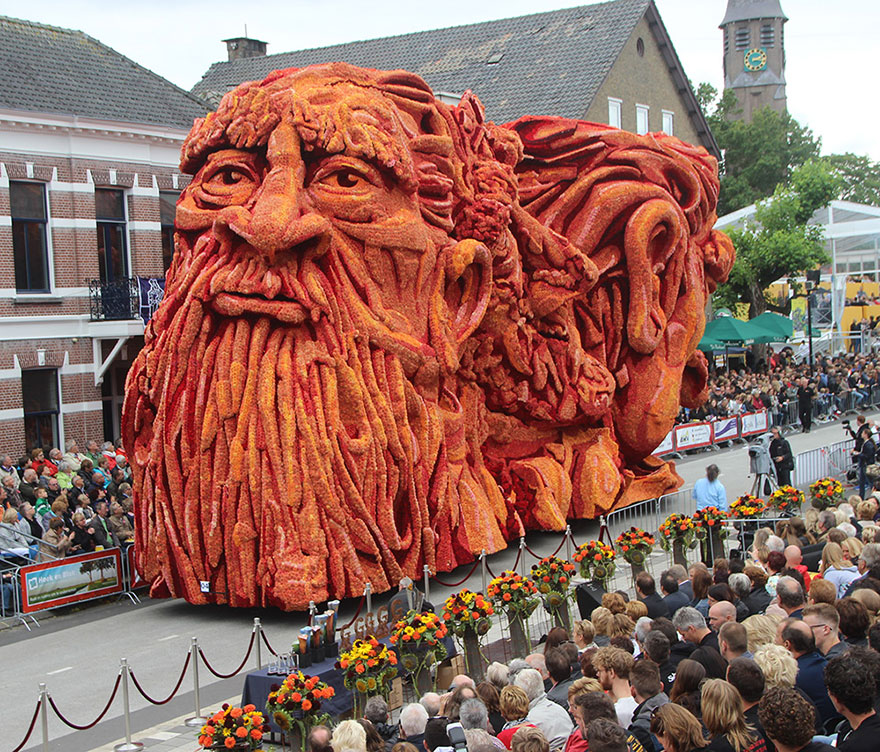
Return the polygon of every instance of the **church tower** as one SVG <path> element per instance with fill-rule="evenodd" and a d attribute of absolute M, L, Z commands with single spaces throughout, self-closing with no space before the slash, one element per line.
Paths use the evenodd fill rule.
<path fill-rule="evenodd" d="M 728 0 L 725 16 L 720 25 L 723 35 L 723 54 L 724 88 L 735 91 L 742 110 L 741 118 L 747 122 L 751 121 L 754 111 L 768 105 L 782 114 L 786 109 L 785 76 L 784 23 L 788 20 L 781 8 L 779 0 Z"/>

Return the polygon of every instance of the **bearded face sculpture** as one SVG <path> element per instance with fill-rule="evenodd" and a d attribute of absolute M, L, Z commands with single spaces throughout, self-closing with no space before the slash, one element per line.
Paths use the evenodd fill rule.
<path fill-rule="evenodd" d="M 183 147 L 182 170 L 195 175 L 178 202 L 176 252 L 162 301 L 128 380 L 122 432 L 133 459 L 138 565 L 156 596 L 179 596 L 190 601 L 303 608 L 309 601 L 360 595 L 367 580 L 378 593 L 405 576 L 451 569 L 531 528 L 562 529 L 569 517 L 587 517 L 678 487 L 675 469 L 649 455 L 670 429 L 680 404 L 698 404 L 704 397 L 707 366 L 695 347 L 703 332 L 705 298 L 730 269 L 734 254 L 726 237 L 712 231 L 718 187 L 715 161 L 704 151 L 664 136 L 637 136 L 599 125 L 555 118 L 526 118 L 503 128 L 484 122 L 480 103 L 468 93 L 456 108 L 441 104 L 421 78 L 404 72 L 380 72 L 337 64 L 280 72 L 227 93 L 218 111 L 197 122 Z"/>

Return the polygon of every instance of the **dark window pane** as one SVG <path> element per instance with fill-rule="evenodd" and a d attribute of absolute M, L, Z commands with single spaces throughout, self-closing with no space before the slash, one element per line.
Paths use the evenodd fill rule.
<path fill-rule="evenodd" d="M 95 199 L 96 215 L 97 219 L 125 221 L 124 204 L 124 195 L 121 190 L 103 189 L 95 189 Z"/>
<path fill-rule="evenodd" d="M 22 385 L 23 407 L 25 414 L 39 412 L 58 411 L 59 407 L 58 394 L 57 371 L 53 369 L 22 370 Z"/>
<path fill-rule="evenodd" d="M 175 192 L 159 192 L 161 223 L 163 225 L 173 225 L 176 211 L 176 203 L 179 197 L 179 193 Z"/>
<path fill-rule="evenodd" d="M 13 218 L 24 219 L 46 219 L 45 188 L 44 184 L 40 183 L 10 182 L 10 193 L 11 213 Z"/>
<path fill-rule="evenodd" d="M 14 261 L 16 288 L 19 290 L 25 290 L 29 289 L 29 283 L 27 269 L 27 223 L 15 221 L 13 221 L 13 239 Z"/>
<path fill-rule="evenodd" d="M 24 419 L 26 444 L 28 449 L 39 447 L 58 447 L 58 418 L 57 414 L 33 415 L 26 415 Z"/>
<path fill-rule="evenodd" d="M 45 223 L 40 221 L 36 222 L 30 222 L 19 220 L 13 220 L 13 242 L 16 289 L 23 292 L 49 291 L 47 248 Z"/>
<path fill-rule="evenodd" d="M 162 241 L 163 263 L 163 269 L 166 273 L 171 265 L 174 248 L 174 232 L 173 228 L 163 228 L 161 233 Z"/>
<path fill-rule="evenodd" d="M 127 260 L 124 231 L 125 225 L 112 223 L 98 223 L 97 228 L 97 241 L 100 277 L 102 282 L 107 282 L 127 277 Z"/>

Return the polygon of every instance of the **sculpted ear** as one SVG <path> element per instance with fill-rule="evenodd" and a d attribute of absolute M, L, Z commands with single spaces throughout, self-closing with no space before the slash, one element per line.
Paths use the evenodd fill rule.
<path fill-rule="evenodd" d="M 457 243 L 449 249 L 445 266 L 444 297 L 448 310 L 449 317 L 448 330 L 456 345 L 462 345 L 479 326 L 486 312 L 492 288 L 492 268 L 490 252 L 484 244 L 472 239 L 466 239 Z"/>

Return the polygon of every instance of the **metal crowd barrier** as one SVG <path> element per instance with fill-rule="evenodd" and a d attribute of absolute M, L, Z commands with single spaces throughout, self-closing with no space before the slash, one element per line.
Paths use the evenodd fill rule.
<path fill-rule="evenodd" d="M 844 477 L 849 469 L 853 466 L 851 455 L 855 442 L 850 438 L 830 445 L 798 454 L 795 458 L 794 482 L 796 486 L 806 486 L 824 477 Z"/>

